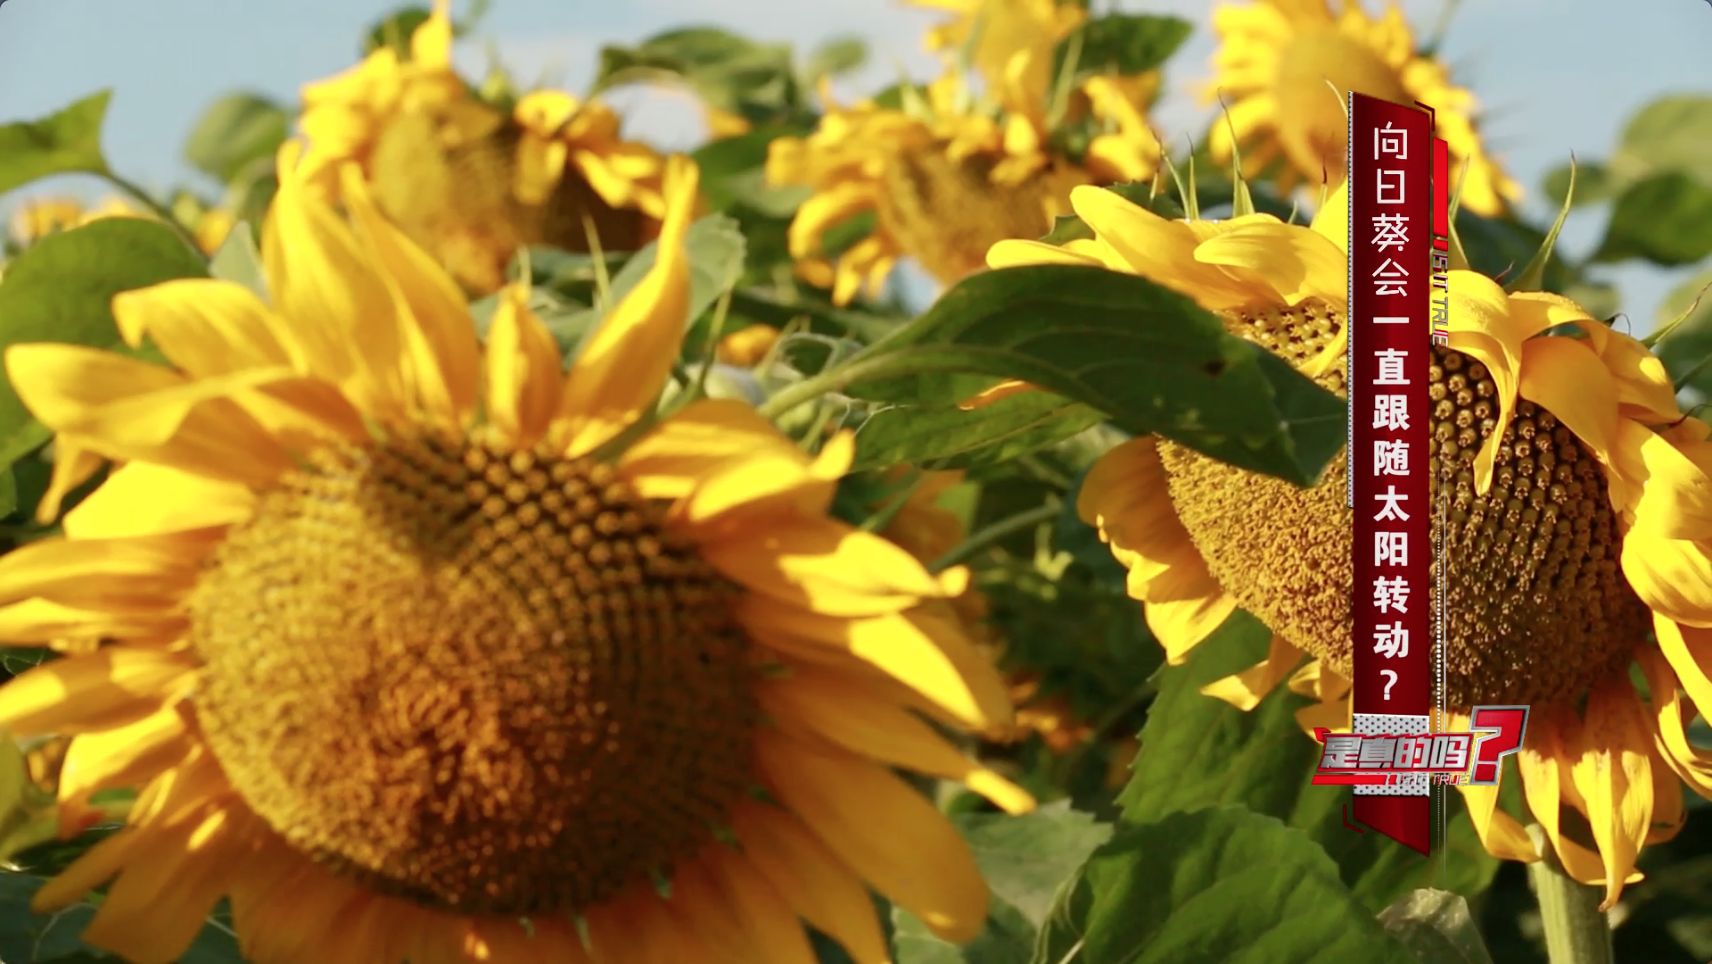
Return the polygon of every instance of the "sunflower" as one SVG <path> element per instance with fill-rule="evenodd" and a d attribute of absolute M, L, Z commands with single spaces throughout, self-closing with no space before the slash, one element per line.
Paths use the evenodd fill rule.
<path fill-rule="evenodd" d="M 946 11 L 954 15 L 952 20 L 930 30 L 925 38 L 927 48 L 949 57 L 965 49 L 971 66 L 994 88 L 995 99 L 1008 110 L 1042 121 L 1051 83 L 1054 55 L 1058 44 L 1086 22 L 1088 13 L 1081 5 L 1055 0 L 907 0 L 915 6 Z"/>
<path fill-rule="evenodd" d="M 1665 367 L 1641 343 L 1608 327 L 1567 298 L 1544 292 L 1508 293 L 1483 275 L 1459 269 L 1448 274 L 1451 339 L 1432 359 L 1433 493 L 1448 506 L 1446 550 L 1435 562 L 1435 585 L 1445 586 L 1447 730 L 1466 729 L 1468 710 L 1479 704 L 1526 704 L 1534 707 L 1519 764 L 1527 804 L 1569 874 L 1604 887 L 1607 907 L 1633 879 L 1640 847 L 1672 837 L 1683 821 L 1682 782 L 1712 796 L 1712 757 L 1686 742 L 1684 724 L 1712 701 L 1712 444 L 1706 424 L 1681 414 Z M 1088 476 L 1077 507 L 1129 571 L 1128 587 L 1174 664 L 1240 607 L 1261 618 L 1274 632 L 1268 659 L 1205 690 L 1249 709 L 1281 682 L 1320 701 L 1297 714 L 1304 727 L 1349 728 L 1353 573 L 1343 454 L 1315 488 L 1248 474 L 1162 439 L 1143 436 L 1107 452 Z M 1339 188 L 1309 228 L 1255 215 L 1219 222 L 1167 221 L 1105 190 L 1075 191 L 1071 201 L 1097 237 L 1059 247 L 1027 242 L 1001 243 L 990 255 L 994 267 L 1028 263 L 1088 263 L 1143 276 L 1194 298 L 1236 334 L 1281 355 L 1328 389 L 1344 392 L 1347 193 Z M 1539 856 L 1517 820 L 1496 808 L 1497 787 L 1461 787 L 1480 836 L 1493 855 L 1530 862 Z"/>
<path fill-rule="evenodd" d="M 0 687 L 0 726 L 12 733 L 72 735 L 57 793 L 71 809 L 103 789 L 140 788 L 126 828 L 98 844 L 35 896 L 36 908 L 60 908 L 113 881 L 84 938 L 140 964 L 175 961 L 218 899 L 228 897 L 245 957 L 256 962 L 812 960 L 801 918 L 842 943 L 859 962 L 887 957 L 865 882 L 951 941 L 981 930 L 989 892 L 951 823 L 887 768 L 896 765 L 963 782 L 1012 813 L 1034 805 L 1024 792 L 963 757 L 922 720 L 982 730 L 1009 718 L 1003 685 L 953 624 L 920 608 L 963 592 L 967 570 L 930 575 L 904 549 L 825 515 L 854 447 L 842 434 L 812 458 L 743 403 L 703 399 L 658 422 L 649 418 L 676 353 L 689 295 L 684 235 L 696 200 L 696 168 L 680 157 L 667 166 L 660 258 L 562 373 L 558 349 L 516 285 L 506 288 L 483 347 L 452 279 L 377 212 L 355 164 L 340 172 L 348 224 L 309 190 L 296 141 L 279 154 L 280 186 L 261 245 L 271 305 L 226 281 L 182 280 L 118 296 L 113 311 L 129 344 L 150 338 L 175 369 L 67 345 L 14 345 L 5 362 L 20 397 L 57 435 L 58 460 L 43 515 L 105 458 L 122 464 L 63 520 L 64 535 L 0 557 L 0 639 L 66 653 Z"/>
<path fill-rule="evenodd" d="M 1162 152 L 1147 122 L 1146 109 L 1158 87 L 1158 75 L 1087 77 L 1071 92 L 1059 117 L 1048 116 L 1049 92 L 1023 66 L 1039 63 L 1062 35 L 1055 26 L 1045 35 L 1023 30 L 996 31 L 980 49 L 1004 39 L 1004 48 L 976 59 L 987 93 L 977 99 L 968 78 L 953 68 L 922 92 L 907 90 L 893 107 L 868 99 L 840 107 L 823 86 L 824 114 L 816 130 L 804 138 L 777 138 L 770 145 L 765 175 L 772 184 L 810 187 L 813 192 L 794 215 L 787 241 L 801 278 L 832 290 L 835 303 L 847 304 L 864 290 L 877 296 L 900 257 L 911 257 L 946 285 L 983 268 L 987 248 L 1001 239 L 1042 237 L 1068 209 L 1068 192 L 1077 185 L 1147 180 L 1156 173 Z M 1081 21 L 1065 12 L 1066 31 Z M 999 63 L 1021 65 L 1000 74 Z"/>
<path fill-rule="evenodd" d="M 1341 0 L 1335 14 L 1328 0 L 1262 0 L 1243 6 L 1220 5 L 1214 13 L 1214 26 L 1222 41 L 1214 57 L 1215 76 L 1203 89 L 1207 104 L 1225 98 L 1229 117 L 1213 123 L 1207 145 L 1216 162 L 1230 162 L 1234 140 L 1243 147 L 1243 173 L 1255 177 L 1283 156 L 1279 187 L 1286 190 L 1301 182 L 1340 181 L 1344 175 L 1347 132 L 1342 93 L 1351 90 L 1397 103 L 1426 103 L 1436 110 L 1436 134 L 1447 142 L 1455 176 L 1467 165 L 1461 188 L 1461 206 L 1482 216 L 1496 215 L 1521 198 L 1521 189 L 1485 151 L 1475 126 L 1473 94 L 1452 82 L 1448 69 L 1435 59 L 1417 53 L 1412 33 L 1400 8 L 1391 0 L 1382 19 L 1369 17 L 1358 0 Z"/>
<path fill-rule="evenodd" d="M 310 178 L 329 198 L 341 195 L 341 166 L 355 160 L 380 210 L 449 269 L 465 290 L 485 295 L 504 285 L 506 264 L 521 246 L 543 244 L 575 252 L 637 250 L 657 235 L 664 207 L 661 183 L 665 160 L 650 148 L 621 139 L 619 118 L 605 105 L 553 90 L 527 93 L 508 110 L 477 98 L 451 65 L 452 29 L 446 0 L 437 0 L 432 16 L 413 32 L 408 59 L 389 46 L 376 50 L 354 69 L 303 88 L 302 130 L 310 145 L 306 160 Z"/>

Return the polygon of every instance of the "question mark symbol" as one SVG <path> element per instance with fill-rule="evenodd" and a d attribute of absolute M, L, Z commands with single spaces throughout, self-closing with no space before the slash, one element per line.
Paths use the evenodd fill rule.
<path fill-rule="evenodd" d="M 1390 693 L 1392 688 L 1396 683 L 1398 679 L 1398 672 L 1388 669 L 1384 669 L 1380 671 L 1382 676 L 1388 677 L 1387 681 L 1385 685 L 1383 699 L 1387 701 L 1390 699 Z"/>

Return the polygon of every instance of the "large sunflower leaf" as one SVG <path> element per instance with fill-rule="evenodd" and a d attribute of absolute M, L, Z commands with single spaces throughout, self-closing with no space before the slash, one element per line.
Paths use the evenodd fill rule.
<path fill-rule="evenodd" d="M 0 286 L 0 351 L 11 345 L 28 342 L 57 342 L 101 348 L 137 355 L 121 342 L 109 305 L 116 294 L 180 278 L 207 276 L 207 267 L 201 256 L 163 224 L 136 218 L 108 218 L 40 240 L 9 264 Z M 46 441 L 51 433 L 31 416 L 8 381 L 0 385 L 0 466 L 8 466 Z"/>
<path fill-rule="evenodd" d="M 986 407 L 966 412 L 953 405 L 899 405 L 880 410 L 869 417 L 857 433 L 856 469 L 866 469 L 902 463 L 933 463 L 944 468 L 969 468 L 1004 462 L 1059 442 L 1103 420 L 1101 413 L 1089 407 L 1045 392 L 1029 392 L 1004 398 Z"/>
<path fill-rule="evenodd" d="M 1670 171 L 1649 176 L 1631 186 L 1617 198 L 1603 239 L 1594 255 L 1595 261 L 1614 262 L 1638 258 L 1669 267 L 1692 264 L 1712 253 L 1712 184 L 1680 171 Z"/>
<path fill-rule="evenodd" d="M 69 173 L 101 173 L 108 170 L 101 146 L 101 131 L 112 91 L 103 90 L 76 102 L 49 116 L 35 120 L 0 125 L 0 194 L 44 177 Z"/>
<path fill-rule="evenodd" d="M 1111 836 L 1111 828 L 1061 801 L 1021 817 L 987 814 L 962 814 L 951 817 L 965 837 L 993 893 L 986 930 L 967 946 L 952 945 L 932 935 L 923 923 L 902 908 L 893 908 L 894 944 L 898 964 L 1028 964 L 1038 929 L 1046 923 L 1061 883 L 1099 846 Z"/>
<path fill-rule="evenodd" d="M 1121 429 L 1136 434 L 1156 433 L 1231 464 L 1308 486 L 1316 482 L 1346 439 L 1346 404 L 1273 354 L 1227 333 L 1218 319 L 1186 297 L 1138 276 L 1082 265 L 1033 265 L 978 273 L 957 284 L 923 315 L 873 347 L 872 354 L 907 353 L 925 374 L 878 378 L 850 389 L 852 394 L 885 401 L 948 404 L 968 398 L 1002 378 L 1018 379 L 1105 413 Z"/>
<path fill-rule="evenodd" d="M 1235 806 L 1169 814 L 1158 820 L 1124 828 L 1096 851 L 1064 891 L 1031 961 L 1036 964 L 1073 960 L 1080 964 L 1412 964 L 1413 958 L 1343 885 L 1334 862 L 1307 835 L 1274 819 Z"/>
<path fill-rule="evenodd" d="M 1257 619 L 1240 611 L 1191 651 L 1184 665 L 1161 670 L 1158 694 L 1150 709 L 1130 782 L 1121 799 L 1126 819 L 1145 823 L 1207 806 L 1237 804 L 1281 820 L 1311 835 L 1336 863 L 1344 881 L 1374 913 L 1413 889 L 1430 886 L 1474 897 L 1490 884 L 1498 864 L 1481 846 L 1457 794 L 1449 794 L 1454 814 L 1430 858 L 1374 832 L 1358 833 L 1345 825 L 1345 809 L 1351 799 L 1348 789 L 1311 784 L 1321 747 L 1302 730 L 1293 714 L 1311 702 L 1281 687 L 1248 713 L 1200 692 L 1201 687 L 1266 659 L 1271 632 Z"/>

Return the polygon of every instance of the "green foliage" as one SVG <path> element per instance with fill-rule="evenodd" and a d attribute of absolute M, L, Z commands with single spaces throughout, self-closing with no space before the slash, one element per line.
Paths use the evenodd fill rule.
<path fill-rule="evenodd" d="M 122 344 L 109 305 L 115 294 L 179 278 L 206 276 L 205 262 L 164 225 L 138 219 L 103 219 L 41 240 L 9 264 L 0 287 L 0 347 L 27 342 L 56 342 L 104 348 L 136 355 Z M 0 386 L 0 465 L 9 465 L 47 440 L 49 432 L 27 412 L 9 382 Z"/>
<path fill-rule="evenodd" d="M 290 133 L 292 118 L 285 108 L 267 97 L 251 93 L 233 93 L 219 98 L 206 109 L 185 142 L 184 157 L 196 168 L 221 184 L 230 184 L 244 174 L 260 167 L 262 174 L 271 171 L 276 152 Z"/>
<path fill-rule="evenodd" d="M 1617 198 L 1603 239 L 1594 256 L 1600 262 L 1613 262 L 1639 258 L 1664 266 L 1677 266 L 1695 263 L 1712 253 L 1712 182 L 1704 182 L 1683 171 L 1671 171 L 1650 176 L 1636 183 Z"/>
<path fill-rule="evenodd" d="M 0 872 L 0 960 L 10 964 L 57 964 L 93 960 L 111 964 L 119 964 L 120 960 L 83 943 L 78 937 L 94 917 L 99 904 L 87 901 L 53 914 L 38 914 L 30 910 L 29 901 L 46 880 L 27 874 Z M 244 962 L 230 928 L 229 916 L 218 911 L 176 964 L 240 964 Z"/>
<path fill-rule="evenodd" d="M 756 123 L 778 123 L 810 117 L 804 85 L 795 68 L 791 47 L 782 44 L 757 43 L 717 27 L 686 27 L 660 33 L 633 47 L 607 46 L 601 49 L 595 84 L 596 91 L 632 83 L 673 83 L 685 85 L 713 106 Z"/>
<path fill-rule="evenodd" d="M 107 168 L 101 145 L 102 126 L 111 96 L 111 90 L 103 90 L 42 119 L 0 125 L 0 194 L 45 177 L 70 173 L 105 173 Z"/>
<path fill-rule="evenodd" d="M 1131 781 L 1121 800 L 1126 820 L 1146 822 L 1211 805 L 1235 804 L 1278 819 L 1305 832 L 1322 845 L 1357 898 L 1376 911 L 1409 890 L 1435 883 L 1467 896 L 1479 894 L 1490 882 L 1497 863 L 1485 853 L 1460 807 L 1444 842 L 1456 859 L 1444 861 L 1426 857 L 1376 833 L 1356 834 L 1343 825 L 1348 796 L 1311 784 L 1321 748 L 1297 723 L 1295 712 L 1311 703 L 1281 687 L 1248 713 L 1201 694 L 1201 687 L 1266 659 L 1271 632 L 1256 619 L 1240 611 L 1193 650 L 1184 665 L 1163 670 Z"/>
<path fill-rule="evenodd" d="M 1386 928 L 1404 945 L 1419 964 L 1493 964 L 1463 896 L 1443 891 L 1422 888 L 1404 895 L 1380 913 L 1379 918 Z"/>
<path fill-rule="evenodd" d="M 952 818 L 968 842 L 993 893 L 986 929 L 973 943 L 959 948 L 933 936 L 919 920 L 901 908 L 893 908 L 894 942 L 898 964 L 1027 964 L 1037 934 L 1051 911 L 1057 887 L 1085 858 L 1111 836 L 1111 829 L 1063 803 L 1040 807 L 1035 813 L 1016 818 L 987 814 L 959 815 Z"/>
<path fill-rule="evenodd" d="M 898 405 L 882 409 L 869 417 L 857 434 L 857 469 L 870 468 L 902 463 L 927 464 L 948 468 L 965 468 L 1006 462 L 1068 438 L 1103 420 L 1103 415 L 1091 408 L 1041 391 L 1007 397 L 981 409 L 966 412 L 954 405 Z"/>
<path fill-rule="evenodd" d="M 934 366 L 931 374 L 889 378 L 853 389 L 855 394 L 879 400 L 946 404 L 966 399 L 999 378 L 1017 378 L 1106 413 L 1118 427 L 1136 434 L 1156 433 L 1238 466 L 1308 485 L 1314 483 L 1345 439 L 1345 404 L 1268 352 L 1226 333 L 1218 319 L 1185 297 L 1143 278 L 1085 266 L 1041 265 L 990 271 L 972 276 L 946 292 L 932 308 L 874 349 Z"/>
<path fill-rule="evenodd" d="M 1109 14 L 1089 20 L 1083 27 L 1076 67 L 1076 77 L 1105 74 L 1128 76 L 1159 69 L 1188 38 L 1194 28 L 1190 22 L 1179 17 L 1164 15 Z M 1067 40 L 1059 45 L 1053 76 L 1058 75 L 1074 41 Z"/>
<path fill-rule="evenodd" d="M 1087 964 L 1225 964 L 1237 961 L 1281 964 L 1412 964 L 1411 958 L 1340 881 L 1337 867 L 1307 835 L 1274 819 L 1237 807 L 1212 807 L 1125 827 L 1092 855 L 1074 882 L 1061 891 L 1032 959 L 1032 964 L 1054 964 L 1071 958 Z"/>

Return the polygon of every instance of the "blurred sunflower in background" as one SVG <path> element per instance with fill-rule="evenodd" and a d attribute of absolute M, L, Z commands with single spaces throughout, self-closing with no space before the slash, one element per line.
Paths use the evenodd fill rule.
<path fill-rule="evenodd" d="M 898 766 L 964 783 L 1012 814 L 1034 806 L 1027 793 L 963 756 L 915 714 L 973 732 L 1004 726 L 1011 714 L 1002 683 L 955 621 L 923 607 L 964 593 L 967 569 L 931 574 L 896 544 L 827 517 L 827 506 L 854 453 L 847 433 L 810 456 L 744 403 L 706 398 L 652 419 L 685 326 L 690 275 L 683 239 L 697 201 L 697 169 L 681 157 L 666 164 L 660 257 L 562 373 L 559 349 L 515 285 L 504 289 L 484 347 L 452 279 L 379 212 L 355 163 L 338 171 L 348 224 L 311 189 L 296 141 L 279 154 L 280 188 L 262 233 L 269 305 L 235 282 L 185 279 L 119 295 L 113 309 L 127 343 L 151 339 L 173 368 L 67 344 L 14 345 L 5 363 L 22 401 L 57 435 L 54 478 L 38 514 L 52 518 L 64 494 L 111 458 L 120 467 L 63 519 L 63 533 L 0 557 L 0 638 L 64 653 L 0 687 L 0 725 L 15 735 L 70 734 L 57 790 L 68 828 L 98 791 L 140 787 L 127 827 L 96 845 L 35 896 L 38 909 L 66 907 L 111 880 L 84 938 L 140 964 L 176 961 L 219 898 L 229 898 L 243 954 L 251 961 L 812 960 L 804 919 L 866 962 L 888 957 L 868 885 L 950 940 L 971 940 L 984 923 L 989 891 L 954 826 L 889 769 Z"/>
<path fill-rule="evenodd" d="M 412 32 L 406 58 L 390 45 L 375 49 L 357 68 L 304 87 L 301 128 L 310 145 L 304 162 L 317 189 L 335 200 L 342 195 L 341 168 L 355 161 L 380 210 L 441 262 L 468 292 L 487 295 L 504 285 L 506 265 L 521 246 L 544 245 L 574 252 L 637 250 L 656 237 L 664 210 L 662 187 L 664 159 L 649 147 L 622 139 L 619 117 L 606 106 L 558 91 L 534 91 L 515 98 L 502 88 L 484 100 L 451 67 L 452 26 L 446 0 L 438 0 L 432 15 Z"/>
<path fill-rule="evenodd" d="M 153 219 L 155 215 L 120 197 L 108 197 L 94 207 L 88 207 L 73 198 L 50 196 L 27 201 L 14 213 L 9 227 L 12 242 L 20 248 L 28 246 L 51 234 L 75 228 L 104 218 L 121 217 Z M 185 210 L 173 212 L 187 225 L 203 253 L 211 255 L 219 249 L 236 223 L 234 216 L 222 208 L 210 207 L 186 198 L 187 203 L 178 205 Z"/>
<path fill-rule="evenodd" d="M 1158 88 L 1158 74 L 1094 74 L 1068 85 L 1074 70 L 1052 71 L 1056 51 L 1087 17 L 1077 4 L 1036 0 L 935 0 L 959 16 L 928 36 L 931 48 L 959 48 L 945 74 L 921 92 L 905 85 L 889 97 L 840 106 L 823 85 L 824 114 L 813 134 L 772 140 L 765 172 L 771 184 L 812 188 L 790 225 L 788 244 L 801 278 L 832 291 L 835 303 L 847 304 L 862 292 L 877 296 L 900 258 L 911 257 L 945 285 L 983 268 L 986 250 L 1000 239 L 1042 237 L 1068 209 L 1068 192 L 1077 185 L 1149 180 L 1158 170 L 1162 152 L 1145 114 Z"/>
<path fill-rule="evenodd" d="M 1429 53 L 1420 52 L 1400 6 L 1390 0 L 1382 17 L 1369 17 L 1359 0 L 1339 0 L 1336 12 L 1328 0 L 1261 0 L 1243 5 L 1219 5 L 1212 20 L 1221 43 L 1213 58 L 1214 77 L 1206 83 L 1202 95 L 1208 105 L 1224 100 L 1229 115 L 1212 123 L 1207 146 L 1214 161 L 1229 166 L 1235 145 L 1241 149 L 1242 173 L 1252 179 L 1274 170 L 1281 190 L 1288 191 L 1299 183 L 1341 182 L 1346 164 L 1347 124 L 1341 92 L 1352 90 L 1393 102 L 1431 104 L 1435 111 L 1436 135 L 1448 143 L 1453 179 L 1461 177 L 1461 206 L 1478 215 L 1496 217 L 1521 198 L 1521 188 L 1486 151 L 1477 129 L 1473 93 L 1453 82 L 1448 68 Z"/>
<path fill-rule="evenodd" d="M 1446 589 L 1446 698 L 1455 732 L 1475 704 L 1528 704 L 1534 708 L 1519 765 L 1527 805 L 1571 877 L 1604 887 L 1607 908 L 1633 880 L 1640 848 L 1672 837 L 1684 822 L 1683 783 L 1712 796 L 1712 756 L 1688 743 L 1685 728 L 1695 708 L 1712 706 L 1712 445 L 1707 425 L 1680 412 L 1665 366 L 1640 342 L 1612 329 L 1563 296 L 1535 291 L 1509 293 L 1481 274 L 1458 269 L 1449 273 L 1451 344 L 1435 349 L 1431 373 L 1434 500 L 1449 500 L 1446 551 L 1434 564 Z M 1109 451 L 1087 476 L 1078 507 L 1129 571 L 1128 586 L 1174 664 L 1240 607 L 1262 619 L 1274 633 L 1268 660 L 1203 690 L 1249 710 L 1281 682 L 1320 701 L 1297 714 L 1305 728 L 1349 729 L 1352 620 L 1351 522 L 1345 499 L 1346 452 L 1311 489 L 1245 472 L 1162 439 L 1143 436 Z M 1192 297 L 1236 334 L 1281 355 L 1328 390 L 1345 393 L 1347 193 L 1336 191 L 1308 228 L 1260 214 L 1216 222 L 1167 220 L 1108 191 L 1085 187 L 1071 201 L 1097 238 L 1063 246 L 1013 240 L 994 247 L 991 264 L 1084 263 L 1137 274 Z M 1519 822 L 1497 807 L 1497 787 L 1460 788 L 1481 838 L 1493 855 L 1530 862 L 1539 856 Z"/>

